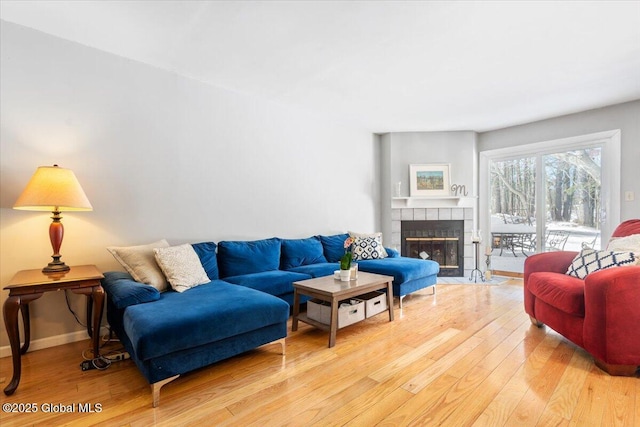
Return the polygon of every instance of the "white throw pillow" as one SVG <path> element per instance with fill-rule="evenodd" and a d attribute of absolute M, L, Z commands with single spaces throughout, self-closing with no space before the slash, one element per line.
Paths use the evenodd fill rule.
<path fill-rule="evenodd" d="M 388 255 L 382 244 L 382 233 L 367 234 L 350 232 L 350 236 L 354 239 L 352 246 L 352 250 L 353 260 L 355 261 L 371 259 L 380 259 L 388 257 Z"/>
<path fill-rule="evenodd" d="M 629 236 L 619 237 L 615 237 L 611 239 L 607 247 L 607 250 L 612 251 L 626 251 L 633 252 L 640 255 L 640 234 L 634 234 Z"/>
<path fill-rule="evenodd" d="M 614 267 L 619 267 L 637 265 L 640 260 L 633 252 L 599 251 L 591 249 L 585 249 L 580 252 L 573 260 L 566 273 L 566 274 L 583 279 L 589 274 L 597 271 Z"/>
<path fill-rule="evenodd" d="M 184 244 L 182 245 L 165 248 L 158 248 L 154 249 L 156 261 L 166 276 L 172 288 L 178 292 L 183 292 L 193 287 L 208 283 L 211 281 L 207 275 L 196 252 L 190 244 Z"/>
<path fill-rule="evenodd" d="M 162 271 L 155 260 L 154 248 L 170 247 L 168 243 L 165 239 L 145 245 L 126 247 L 108 247 L 107 249 L 114 257 L 127 271 L 133 277 L 135 281 L 150 285 L 162 292 L 168 289 L 168 283 Z"/>

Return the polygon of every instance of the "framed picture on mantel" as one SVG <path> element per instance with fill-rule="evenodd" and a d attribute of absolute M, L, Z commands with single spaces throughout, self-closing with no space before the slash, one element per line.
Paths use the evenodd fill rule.
<path fill-rule="evenodd" d="M 410 167 L 410 196 L 450 196 L 450 164 L 412 164 Z"/>

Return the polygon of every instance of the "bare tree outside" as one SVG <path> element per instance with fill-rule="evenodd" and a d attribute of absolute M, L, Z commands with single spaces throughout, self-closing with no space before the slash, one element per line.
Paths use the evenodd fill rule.
<path fill-rule="evenodd" d="M 549 212 L 547 217 L 550 222 L 567 222 L 578 225 L 599 228 L 600 196 L 601 176 L 600 172 L 601 156 L 601 150 L 597 148 L 580 150 L 545 156 L 545 170 L 547 178 L 547 192 Z"/>
<path fill-rule="evenodd" d="M 492 214 L 502 215 L 507 221 L 524 222 L 532 223 L 535 219 L 535 158 L 523 158 L 519 159 L 492 163 L 491 174 L 491 189 L 492 193 L 491 204 L 491 210 Z"/>
<path fill-rule="evenodd" d="M 562 222 L 599 229 L 600 196 L 601 176 L 600 171 L 601 151 L 598 147 L 544 156 L 546 181 L 546 217 L 548 222 Z M 534 222 L 536 214 L 535 207 L 536 190 L 535 185 L 535 157 L 517 159 L 491 163 L 491 213 L 511 217 L 515 221 Z"/>

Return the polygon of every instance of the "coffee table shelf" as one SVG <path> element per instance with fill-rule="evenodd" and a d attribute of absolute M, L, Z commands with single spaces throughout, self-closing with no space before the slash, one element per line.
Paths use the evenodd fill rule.
<path fill-rule="evenodd" d="M 326 331 L 330 331 L 330 325 L 309 318 L 306 314 L 302 313 L 298 314 L 297 319 L 298 320 L 313 326 L 319 329 Z"/>

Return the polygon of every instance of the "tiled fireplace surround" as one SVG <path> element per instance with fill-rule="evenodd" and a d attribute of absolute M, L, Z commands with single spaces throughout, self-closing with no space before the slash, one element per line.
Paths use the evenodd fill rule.
<path fill-rule="evenodd" d="M 470 207 L 445 207 L 441 208 L 393 208 L 391 211 L 391 223 L 392 239 L 391 246 L 400 251 L 401 245 L 401 221 L 428 220 L 464 220 L 464 276 L 468 277 L 474 265 L 474 259 L 473 246 L 471 242 L 471 237 L 473 226 L 474 209 Z"/>

